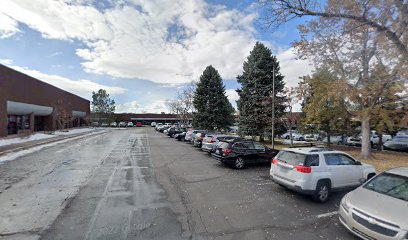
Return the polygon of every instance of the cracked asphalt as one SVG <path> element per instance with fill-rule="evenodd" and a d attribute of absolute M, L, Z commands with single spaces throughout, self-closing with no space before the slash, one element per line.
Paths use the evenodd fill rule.
<path fill-rule="evenodd" d="M 274 184 L 269 178 L 269 165 L 254 166 L 241 170 L 235 170 L 216 161 L 200 150 L 186 143 L 175 141 L 149 127 L 125 129 L 104 132 L 99 135 L 47 148 L 40 151 L 0 165 L 0 239 L 207 239 L 355 239 L 353 235 L 347 232 L 340 224 L 336 214 L 319 218 L 319 215 L 337 211 L 343 192 L 333 194 L 328 203 L 320 204 L 312 201 L 309 197 L 297 194 Z"/>

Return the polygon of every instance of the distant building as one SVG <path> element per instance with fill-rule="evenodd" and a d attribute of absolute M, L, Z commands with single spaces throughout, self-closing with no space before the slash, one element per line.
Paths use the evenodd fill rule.
<path fill-rule="evenodd" d="M 162 123 L 176 123 L 180 121 L 180 118 L 175 114 L 167 114 L 163 113 L 159 114 L 153 113 L 116 113 L 109 117 L 110 121 L 121 122 L 121 121 L 126 122 L 132 122 L 134 123 L 141 122 L 145 125 L 149 125 L 153 122 Z M 106 122 L 107 124 L 108 118 L 103 118 L 98 117 L 98 114 L 91 113 L 90 119 L 91 121 L 102 122 Z M 190 117 L 189 121 L 193 120 Z"/>
<path fill-rule="evenodd" d="M 5 137 L 9 135 L 22 134 L 28 134 L 37 131 L 50 131 L 61 127 L 62 122 L 65 126 L 63 127 L 73 127 L 80 126 L 85 123 L 85 117 L 90 113 L 90 102 L 85 99 L 41 81 L 5 66 L 0 64 L 0 137 Z"/>

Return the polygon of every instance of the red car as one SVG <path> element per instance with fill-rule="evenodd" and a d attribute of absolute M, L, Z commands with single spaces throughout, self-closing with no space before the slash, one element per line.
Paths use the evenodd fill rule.
<path fill-rule="evenodd" d="M 136 125 L 136 127 L 142 127 L 143 124 L 141 122 L 137 122 Z"/>

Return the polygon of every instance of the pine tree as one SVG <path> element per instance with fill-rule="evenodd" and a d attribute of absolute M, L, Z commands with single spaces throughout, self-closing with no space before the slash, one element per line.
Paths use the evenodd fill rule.
<path fill-rule="evenodd" d="M 268 135 L 270 136 L 272 121 L 272 101 L 275 99 L 275 134 L 279 134 L 285 131 L 282 122 L 277 120 L 284 114 L 286 99 L 283 93 L 285 85 L 283 81 L 284 76 L 281 76 L 279 64 L 275 56 L 272 56 L 271 50 L 266 47 L 261 43 L 257 42 L 247 59 L 243 65 L 243 74 L 237 77 L 238 81 L 243 87 L 237 90 L 240 98 L 238 102 L 238 108 L 240 112 L 240 124 L 239 130 L 242 135 L 260 136 L 262 138 Z M 275 69 L 275 97 L 272 97 L 272 91 L 273 69 Z"/>
<path fill-rule="evenodd" d="M 217 70 L 210 65 L 204 71 L 200 78 L 194 95 L 193 104 L 196 111 L 193 115 L 193 125 L 196 127 L 211 130 L 219 130 L 224 129 L 228 126 L 232 125 L 234 110 L 225 93 L 225 87 L 222 82 L 222 80 Z"/>

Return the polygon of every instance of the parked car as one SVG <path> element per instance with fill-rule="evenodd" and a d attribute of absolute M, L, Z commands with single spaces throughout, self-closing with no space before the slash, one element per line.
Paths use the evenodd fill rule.
<path fill-rule="evenodd" d="M 354 234 L 363 239 L 408 239 L 408 167 L 399 167 L 384 172 L 380 174 L 353 191 L 350 192 L 342 198 L 339 208 L 339 219 L 342 225 Z"/>
<path fill-rule="evenodd" d="M 133 122 L 128 122 L 127 125 L 127 127 L 134 127 L 134 126 Z"/>
<path fill-rule="evenodd" d="M 110 125 L 107 123 L 101 123 L 101 125 L 99 126 L 104 127 L 108 127 Z"/>
<path fill-rule="evenodd" d="M 400 130 L 402 131 L 398 131 L 396 135 L 397 136 L 408 136 L 408 130 Z"/>
<path fill-rule="evenodd" d="M 218 160 L 223 163 L 233 165 L 237 169 L 241 169 L 251 164 L 262 163 L 269 163 L 271 160 L 278 152 L 277 150 L 271 149 L 264 145 L 258 142 L 252 141 L 244 140 L 242 141 L 221 141 L 222 143 L 216 146 L 218 147 L 215 152 L 211 154 L 214 159 Z"/>
<path fill-rule="evenodd" d="M 164 125 L 159 128 L 159 132 L 163 132 L 169 128 L 170 128 L 170 126 Z"/>
<path fill-rule="evenodd" d="M 186 133 L 185 141 L 190 142 L 192 142 L 194 137 L 195 137 L 196 134 L 200 132 L 204 133 L 207 131 L 205 130 L 191 130 Z"/>
<path fill-rule="evenodd" d="M 142 127 L 143 126 L 142 122 L 137 122 L 136 125 L 136 127 Z"/>
<path fill-rule="evenodd" d="M 109 125 L 112 127 L 117 127 L 118 124 L 115 122 L 113 122 Z"/>
<path fill-rule="evenodd" d="M 361 146 L 361 141 L 362 137 L 361 134 L 351 137 L 347 138 L 347 145 L 352 146 Z M 379 141 L 379 136 L 375 131 L 371 131 L 370 136 L 370 140 L 371 146 L 375 146 L 378 145 Z M 392 136 L 388 134 L 383 134 L 382 137 L 382 142 L 384 143 L 387 141 L 392 139 Z"/>
<path fill-rule="evenodd" d="M 126 122 L 119 122 L 118 126 L 121 127 L 126 127 L 127 126 Z"/>
<path fill-rule="evenodd" d="M 317 133 L 308 133 L 310 134 L 305 134 L 304 136 L 304 140 L 307 141 L 321 141 L 322 139 L 322 137 Z"/>
<path fill-rule="evenodd" d="M 293 140 L 299 141 L 303 141 L 305 140 L 304 135 L 295 130 L 292 130 L 292 136 Z M 282 135 L 281 134 L 281 138 L 286 139 L 290 139 L 290 133 L 289 131 L 287 132 Z"/>
<path fill-rule="evenodd" d="M 174 127 L 170 127 L 167 131 L 167 133 L 166 133 L 168 136 L 173 138 L 175 135 L 176 134 L 183 133 L 181 132 L 185 132 L 188 131 L 184 128 Z"/>
<path fill-rule="evenodd" d="M 206 134 L 207 133 L 202 132 L 198 132 L 194 137 L 192 141 L 194 147 L 198 147 L 201 148 L 202 144 L 202 142 Z"/>
<path fill-rule="evenodd" d="M 150 127 L 155 127 L 156 126 L 156 122 L 152 122 L 150 125 L 152 126 Z"/>
<path fill-rule="evenodd" d="M 401 135 L 397 136 L 394 137 L 394 138 L 390 140 L 385 142 L 383 146 L 385 150 L 386 149 L 388 150 L 403 151 L 408 151 L 408 134 L 407 136 Z"/>
<path fill-rule="evenodd" d="M 158 131 L 160 130 L 158 129 L 164 125 L 161 123 L 157 123 L 155 127 L 155 130 Z"/>
<path fill-rule="evenodd" d="M 335 136 L 330 136 L 330 143 L 333 144 L 342 145 L 346 143 L 347 141 L 347 136 L 337 135 L 333 135 Z M 326 136 L 322 141 L 322 142 L 327 143 L 328 139 Z"/>
<path fill-rule="evenodd" d="M 93 127 L 99 127 L 100 123 L 99 125 L 99 122 L 92 122 L 91 125 Z"/>
<path fill-rule="evenodd" d="M 182 132 L 182 133 L 175 134 L 174 139 L 180 141 L 185 141 L 186 132 Z"/>
<path fill-rule="evenodd" d="M 215 152 L 215 148 L 220 141 L 240 140 L 242 140 L 243 139 L 237 136 L 221 135 L 217 135 L 217 134 L 215 135 L 208 135 L 203 139 L 202 144 L 201 150 L 202 150 L 210 154 Z"/>
<path fill-rule="evenodd" d="M 331 192 L 337 190 L 348 188 L 353 188 L 361 185 L 363 180 L 368 180 L 375 175 L 375 168 L 367 164 L 363 164 L 349 155 L 343 152 L 325 148 L 288 148 L 282 150 L 272 161 L 270 172 L 271 179 L 280 185 L 300 193 L 312 195 L 314 199 L 320 202 L 326 202 L 329 198 Z"/>

